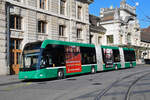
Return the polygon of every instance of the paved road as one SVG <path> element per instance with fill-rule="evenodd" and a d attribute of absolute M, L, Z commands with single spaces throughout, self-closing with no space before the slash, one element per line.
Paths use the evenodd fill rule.
<path fill-rule="evenodd" d="M 149 97 L 150 91 L 150 75 L 149 73 L 150 69 L 150 65 L 139 65 L 134 68 L 113 71 L 103 72 L 98 73 L 94 74 L 83 75 L 72 77 L 67 78 L 62 80 L 58 80 L 54 79 L 52 80 L 36 81 L 32 81 L 22 82 L 24 81 L 10 82 L 0 84 L 0 100 L 125 100 L 127 96 L 127 100 L 149 100 L 150 96 Z"/>

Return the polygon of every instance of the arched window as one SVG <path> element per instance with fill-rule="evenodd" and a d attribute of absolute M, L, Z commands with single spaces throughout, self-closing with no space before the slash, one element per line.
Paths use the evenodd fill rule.
<path fill-rule="evenodd" d="M 129 32 L 127 35 L 127 44 L 131 44 L 131 34 Z"/>
<path fill-rule="evenodd" d="M 120 44 L 124 43 L 123 42 L 123 35 L 120 35 Z"/>

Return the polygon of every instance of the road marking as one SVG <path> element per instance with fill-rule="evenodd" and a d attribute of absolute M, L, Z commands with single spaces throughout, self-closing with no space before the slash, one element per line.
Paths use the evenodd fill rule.
<path fill-rule="evenodd" d="M 19 84 L 8 86 L 8 87 L 1 90 L 0 91 L 8 91 L 19 88 L 24 86 L 28 86 L 32 84 L 32 82 L 28 82 L 28 83 L 23 84 L 25 83 L 21 84 Z"/>

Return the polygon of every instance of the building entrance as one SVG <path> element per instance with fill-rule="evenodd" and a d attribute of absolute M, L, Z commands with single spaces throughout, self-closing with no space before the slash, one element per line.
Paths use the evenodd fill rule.
<path fill-rule="evenodd" d="M 14 39 L 12 38 L 10 42 L 11 46 L 10 44 L 10 68 L 11 66 L 10 70 L 10 74 L 18 74 L 19 72 L 19 68 L 21 60 L 20 56 L 21 58 L 22 49 L 21 51 L 20 46 L 21 40 L 19 39 Z"/>

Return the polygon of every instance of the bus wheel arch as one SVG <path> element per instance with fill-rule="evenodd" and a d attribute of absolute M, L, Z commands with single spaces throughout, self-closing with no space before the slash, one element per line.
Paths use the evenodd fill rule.
<path fill-rule="evenodd" d="M 64 70 L 62 69 L 58 69 L 57 76 L 58 79 L 63 79 L 64 77 Z"/>

